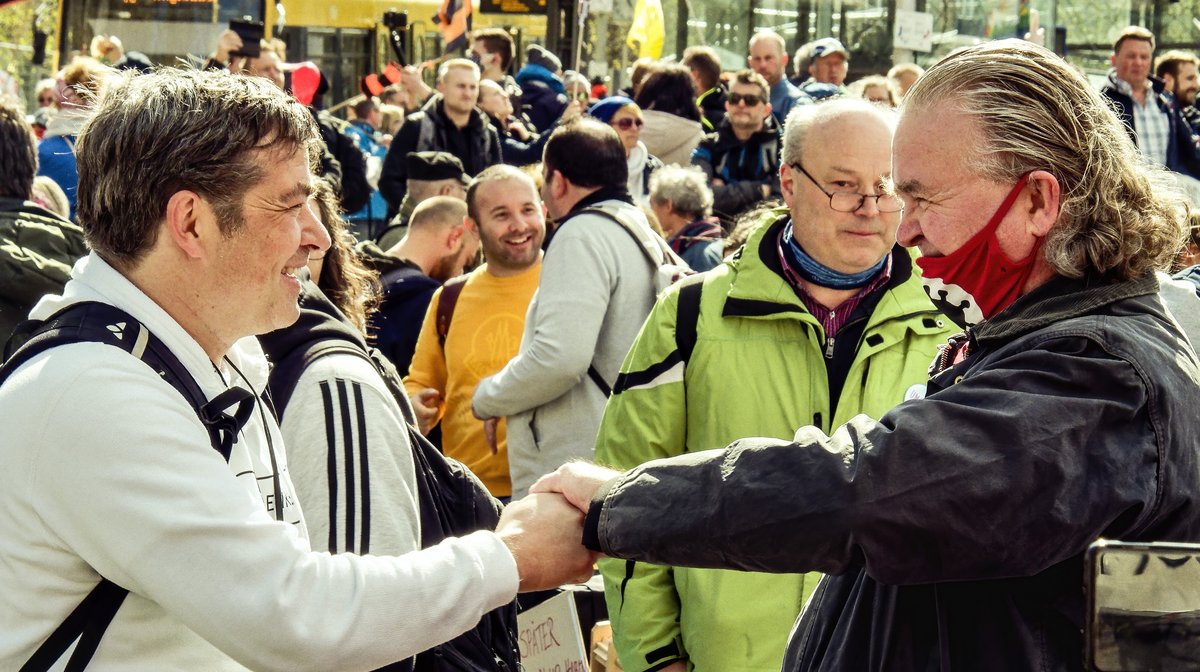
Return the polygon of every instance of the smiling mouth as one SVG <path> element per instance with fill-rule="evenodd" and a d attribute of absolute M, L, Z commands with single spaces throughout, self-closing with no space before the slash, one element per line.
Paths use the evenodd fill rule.
<path fill-rule="evenodd" d="M 513 246 L 519 246 L 528 243 L 532 240 L 532 235 L 528 234 L 517 238 L 512 238 L 505 240 L 505 244 Z"/>

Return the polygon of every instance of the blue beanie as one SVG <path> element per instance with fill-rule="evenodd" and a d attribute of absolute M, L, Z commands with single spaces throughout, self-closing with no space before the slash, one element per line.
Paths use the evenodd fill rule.
<path fill-rule="evenodd" d="M 624 96 L 611 96 L 601 100 L 592 106 L 588 111 L 589 115 L 607 124 L 618 111 L 626 106 L 637 104 L 631 99 Z"/>

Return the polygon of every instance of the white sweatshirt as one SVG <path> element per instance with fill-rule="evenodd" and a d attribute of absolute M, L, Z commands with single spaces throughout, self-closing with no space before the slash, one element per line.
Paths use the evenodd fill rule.
<path fill-rule="evenodd" d="M 93 659 L 93 668 L 109 670 L 370 669 L 414 654 L 467 630 L 486 612 L 513 599 L 519 581 L 512 556 L 495 534 L 482 532 L 397 558 L 312 552 L 288 474 L 279 429 L 261 404 L 235 444 L 229 464 L 216 452 L 190 404 L 148 367 L 118 348 L 94 343 L 58 347 L 24 364 L 0 389 L 0 669 L 17 669 L 103 576 L 130 590 Z M 184 330 L 129 281 L 93 254 L 77 263 L 63 297 L 46 297 L 32 312 L 40 319 L 71 303 L 92 299 L 122 307 L 170 346 L 210 398 L 234 384 L 262 391 L 266 377 L 266 362 L 254 338 L 240 340 L 217 368 Z M 275 520 L 275 476 L 285 499 L 283 522 Z M 272 452 L 280 473 L 271 470 Z"/>

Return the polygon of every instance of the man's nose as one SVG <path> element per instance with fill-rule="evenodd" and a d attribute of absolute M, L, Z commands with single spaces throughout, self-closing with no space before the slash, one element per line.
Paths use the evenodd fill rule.
<path fill-rule="evenodd" d="M 316 216 L 311 201 L 303 208 L 302 217 L 303 224 L 301 244 L 314 247 L 322 253 L 326 252 L 331 246 L 331 238 L 326 228 Z"/>

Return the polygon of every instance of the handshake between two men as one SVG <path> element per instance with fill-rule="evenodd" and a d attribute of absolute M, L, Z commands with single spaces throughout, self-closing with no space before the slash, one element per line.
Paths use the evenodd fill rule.
<path fill-rule="evenodd" d="M 507 546 L 515 559 L 520 579 L 520 593 L 549 589 L 568 583 L 581 583 L 591 578 L 598 554 L 583 546 L 583 523 L 593 496 L 605 482 L 617 476 L 619 472 L 585 462 L 575 462 L 563 466 L 538 480 L 531 488 L 529 495 L 506 506 L 496 529 L 497 534 Z"/>

